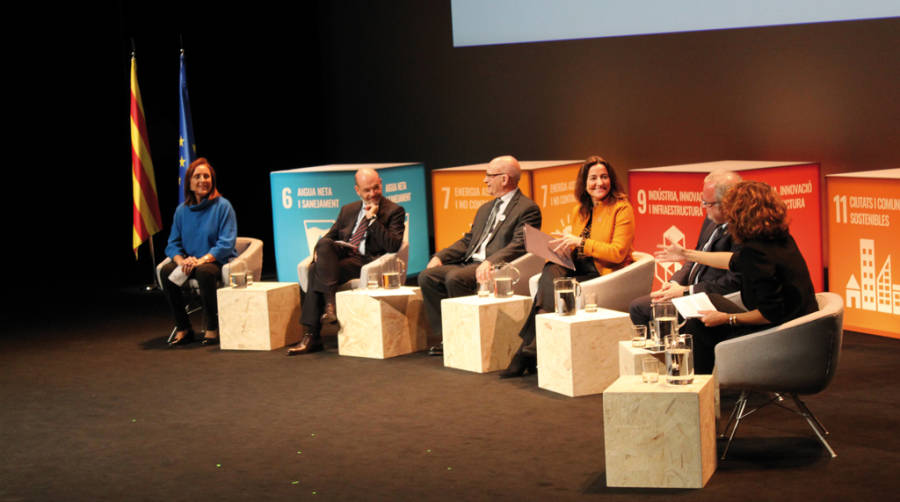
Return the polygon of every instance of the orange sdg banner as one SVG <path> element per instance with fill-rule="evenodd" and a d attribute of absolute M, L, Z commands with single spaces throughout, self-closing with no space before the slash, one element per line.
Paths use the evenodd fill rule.
<path fill-rule="evenodd" d="M 900 169 L 887 170 L 831 175 L 827 177 L 827 193 L 829 240 L 829 289 L 841 295 L 845 301 L 844 326 L 847 329 L 900 339 Z"/>
<path fill-rule="evenodd" d="M 484 203 L 492 198 L 487 192 L 484 180 L 487 164 L 482 164 L 435 170 L 432 171 L 432 195 L 435 250 L 440 250 L 450 245 L 462 237 L 470 228 L 478 208 Z M 519 189 L 527 196 L 531 197 L 530 177 L 524 172 L 519 184 Z"/>
<path fill-rule="evenodd" d="M 582 163 L 578 162 L 573 164 L 535 169 L 530 171 L 534 195 L 533 198 L 540 208 L 542 215 L 542 230 L 547 233 L 558 232 L 571 232 L 572 223 L 571 218 L 572 211 L 576 204 L 574 193 L 575 179 Z"/>
<path fill-rule="evenodd" d="M 432 193 L 433 225 L 436 251 L 447 247 L 468 232 L 479 207 L 492 198 L 486 191 L 484 179 L 488 163 L 470 165 L 432 170 Z M 542 212 L 542 228 L 547 232 L 566 229 L 572 223 L 566 221 L 574 206 L 574 180 L 582 161 L 520 161 L 521 175 L 519 190 L 537 203 Z"/>

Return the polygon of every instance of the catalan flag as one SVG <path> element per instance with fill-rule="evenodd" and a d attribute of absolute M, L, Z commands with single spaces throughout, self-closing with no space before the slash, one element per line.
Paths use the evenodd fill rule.
<path fill-rule="evenodd" d="M 196 157 L 196 146 L 194 142 L 194 138 L 188 91 L 186 79 L 186 74 L 184 56 L 184 52 L 182 49 L 180 57 L 179 108 L 179 168 L 178 199 L 179 203 L 184 202 L 184 193 L 183 184 L 187 168 Z"/>
<path fill-rule="evenodd" d="M 151 159 L 143 107 L 137 79 L 136 60 L 132 54 L 131 65 L 131 101 L 130 112 L 132 155 L 133 201 L 133 248 L 137 259 L 138 247 L 146 240 L 161 230 L 161 216 L 158 202 L 154 171 Z"/>

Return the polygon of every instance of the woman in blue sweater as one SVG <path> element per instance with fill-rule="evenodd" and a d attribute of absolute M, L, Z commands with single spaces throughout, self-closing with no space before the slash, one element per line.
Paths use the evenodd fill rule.
<path fill-rule="evenodd" d="M 185 201 L 176 210 L 165 253 L 172 261 L 163 266 L 161 272 L 165 292 L 176 322 L 176 332 L 171 342 L 171 346 L 187 344 L 194 340 L 194 333 L 186 310 L 182 288 L 166 278 L 177 268 L 190 278 L 196 279 L 199 285 L 201 301 L 204 310 L 205 330 L 202 344 L 214 344 L 218 342 L 218 324 L 216 290 L 222 266 L 236 256 L 235 247 L 237 228 L 235 213 L 229 201 L 220 195 L 217 189 L 215 172 L 206 159 L 201 157 L 191 163 L 185 175 L 184 191 Z"/>

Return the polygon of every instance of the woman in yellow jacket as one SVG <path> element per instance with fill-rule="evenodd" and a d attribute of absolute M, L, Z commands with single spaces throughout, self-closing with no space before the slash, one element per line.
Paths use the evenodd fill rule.
<path fill-rule="evenodd" d="M 520 377 L 527 372 L 535 373 L 537 358 L 535 343 L 535 315 L 554 311 L 554 279 L 567 276 L 573 277 L 580 281 L 588 280 L 621 268 L 632 262 L 632 246 L 634 235 L 634 216 L 633 209 L 617 180 L 615 173 L 610 164 L 600 157 L 592 156 L 585 161 L 579 171 L 575 187 L 575 196 L 578 202 L 573 212 L 572 233 L 553 234 L 558 238 L 550 241 L 556 252 L 570 252 L 576 269 L 571 270 L 551 262 L 547 263 L 542 272 L 529 318 L 518 335 L 524 340 L 507 369 L 501 372 L 500 378 Z"/>

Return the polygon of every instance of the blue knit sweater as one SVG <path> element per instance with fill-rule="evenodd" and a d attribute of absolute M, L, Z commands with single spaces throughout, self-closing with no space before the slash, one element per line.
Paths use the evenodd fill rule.
<path fill-rule="evenodd" d="M 237 226 L 235 213 L 229 201 L 221 196 L 211 200 L 207 199 L 193 206 L 188 206 L 184 203 L 180 204 L 176 210 L 165 254 L 172 259 L 177 255 L 184 257 L 194 256 L 200 258 L 209 252 L 219 263 L 224 264 L 236 256 L 235 245 L 237 234 Z"/>

